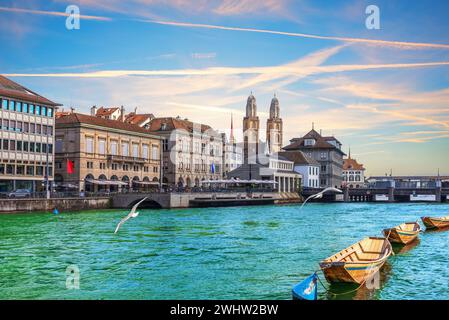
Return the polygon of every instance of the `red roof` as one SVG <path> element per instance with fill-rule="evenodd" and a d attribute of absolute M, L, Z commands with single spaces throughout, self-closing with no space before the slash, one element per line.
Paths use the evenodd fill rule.
<path fill-rule="evenodd" d="M 149 125 L 149 130 L 153 132 L 164 131 L 171 131 L 177 129 L 181 129 L 185 130 L 189 132 L 193 132 L 194 123 L 188 120 L 179 118 L 167 117 L 165 118 L 156 118 L 151 121 Z M 201 128 L 201 133 L 212 129 L 209 125 L 200 124 Z M 165 124 L 165 129 L 163 128 L 163 124 Z"/>
<path fill-rule="evenodd" d="M 106 107 L 100 107 L 96 112 L 96 116 L 105 116 L 110 115 L 119 109 L 118 107 L 104 108 Z"/>
<path fill-rule="evenodd" d="M 145 121 L 154 119 L 154 115 L 152 114 L 137 114 L 131 113 L 125 116 L 125 122 L 133 124 L 139 125 L 145 122 Z"/>
<path fill-rule="evenodd" d="M 356 160 L 351 158 L 346 158 L 348 159 L 344 159 L 343 168 L 343 170 L 365 170 L 365 168 L 363 166 L 363 164 L 359 164 Z"/>
<path fill-rule="evenodd" d="M 0 75 L 0 95 L 6 97 L 25 101 L 34 103 L 38 103 L 51 106 L 61 106 L 61 104 L 56 103 L 34 92 L 11 80 L 5 77 Z"/>
<path fill-rule="evenodd" d="M 282 148 L 284 150 L 289 151 L 291 150 L 308 149 L 334 149 L 338 150 L 344 154 L 341 150 L 328 141 L 333 141 L 340 142 L 334 137 L 323 137 L 313 129 L 304 136 L 300 138 L 295 138 L 289 141 L 292 143 Z M 309 139 L 314 139 L 316 144 L 310 145 L 305 145 L 305 140 Z"/>
<path fill-rule="evenodd" d="M 149 130 L 140 127 L 140 126 L 123 122 L 118 120 L 112 120 L 89 115 L 77 113 L 69 113 L 71 114 L 63 115 L 56 119 L 56 129 L 60 126 L 64 126 L 76 124 L 89 124 L 102 127 L 109 128 L 117 129 L 127 131 L 146 134 L 151 135 Z"/>

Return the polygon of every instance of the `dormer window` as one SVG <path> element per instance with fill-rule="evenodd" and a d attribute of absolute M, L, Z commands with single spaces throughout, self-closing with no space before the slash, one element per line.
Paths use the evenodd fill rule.
<path fill-rule="evenodd" d="M 315 145 L 316 141 L 315 139 L 305 139 L 305 146 L 311 146 Z"/>
<path fill-rule="evenodd" d="M 161 128 L 161 130 L 166 130 L 167 128 L 167 124 L 166 123 L 162 123 Z"/>

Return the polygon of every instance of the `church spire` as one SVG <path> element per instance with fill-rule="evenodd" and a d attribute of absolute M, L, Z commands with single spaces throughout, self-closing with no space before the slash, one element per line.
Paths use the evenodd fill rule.
<path fill-rule="evenodd" d="M 230 142 L 231 144 L 235 144 L 235 141 L 233 129 L 233 115 L 231 112 L 231 125 L 230 130 L 231 128 L 230 135 Z"/>

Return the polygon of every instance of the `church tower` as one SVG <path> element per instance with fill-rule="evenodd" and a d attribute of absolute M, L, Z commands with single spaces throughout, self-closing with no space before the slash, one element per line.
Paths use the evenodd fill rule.
<path fill-rule="evenodd" d="M 256 163 L 259 150 L 259 129 L 260 125 L 258 116 L 257 115 L 257 109 L 256 100 L 252 93 L 247 100 L 246 111 L 246 115 L 243 120 L 244 149 L 244 164 L 252 163 Z"/>
<path fill-rule="evenodd" d="M 275 95 L 271 102 L 269 115 L 269 119 L 267 120 L 266 133 L 266 138 L 270 154 L 276 153 L 281 151 L 283 138 L 283 125 L 282 120 L 280 117 L 280 111 L 279 102 Z"/>

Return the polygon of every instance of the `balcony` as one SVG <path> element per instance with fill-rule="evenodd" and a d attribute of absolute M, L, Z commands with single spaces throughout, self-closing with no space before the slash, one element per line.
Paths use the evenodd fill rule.
<path fill-rule="evenodd" d="M 121 162 L 141 163 L 145 163 L 150 161 L 150 159 L 148 159 L 137 157 L 126 156 L 118 155 L 114 155 L 110 154 L 106 156 L 108 161 Z"/>

